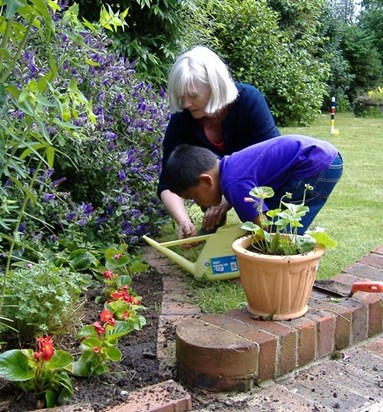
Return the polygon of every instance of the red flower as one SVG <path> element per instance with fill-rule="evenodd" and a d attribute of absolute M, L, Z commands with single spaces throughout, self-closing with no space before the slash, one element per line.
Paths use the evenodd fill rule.
<path fill-rule="evenodd" d="M 105 329 L 104 328 L 101 324 L 100 322 L 94 322 L 93 325 L 95 329 L 98 334 L 103 335 L 105 333 Z"/>
<path fill-rule="evenodd" d="M 123 292 L 119 290 L 116 290 L 110 294 L 111 298 L 115 300 L 120 300 L 118 299 L 124 300 L 124 296 Z"/>
<path fill-rule="evenodd" d="M 40 359 L 40 358 L 44 360 L 44 361 L 48 361 L 52 358 L 54 354 L 54 350 L 53 341 L 51 337 L 49 336 L 45 336 L 47 337 L 38 337 L 36 340 L 38 348 L 37 353 L 36 351 L 34 355 L 36 360 Z"/>
<path fill-rule="evenodd" d="M 105 322 L 113 326 L 117 323 L 116 322 L 111 311 L 107 310 L 103 310 L 100 315 L 100 317 L 101 321 L 105 323 Z"/>
<path fill-rule="evenodd" d="M 103 277 L 106 279 L 110 279 L 114 277 L 115 276 L 113 272 L 109 270 L 105 270 L 103 273 Z"/>
<path fill-rule="evenodd" d="M 129 311 L 125 311 L 122 315 L 121 318 L 122 316 L 122 320 L 125 320 L 130 317 L 130 315 Z"/>
<path fill-rule="evenodd" d="M 119 260 L 122 256 L 123 255 L 119 253 L 114 255 L 114 259 Z"/>
<path fill-rule="evenodd" d="M 97 354 L 98 353 L 101 351 L 101 348 L 97 346 L 96 345 L 93 349 L 93 352 Z"/>

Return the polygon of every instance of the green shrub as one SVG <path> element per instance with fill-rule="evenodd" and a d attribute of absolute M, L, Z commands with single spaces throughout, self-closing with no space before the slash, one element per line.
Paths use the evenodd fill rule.
<path fill-rule="evenodd" d="M 128 8 L 128 13 L 125 20 L 127 25 L 124 29 L 107 33 L 112 40 L 111 47 L 130 61 L 135 63 L 135 69 L 139 77 L 145 81 L 158 85 L 166 84 L 168 72 L 177 54 L 184 43 L 189 37 L 184 35 L 190 21 L 185 17 L 191 13 L 199 14 L 194 8 L 193 0 L 168 0 L 164 1 L 152 0 L 121 0 L 117 1 L 103 0 L 77 0 L 80 7 L 80 15 L 90 21 L 98 21 L 101 6 L 108 4 L 115 10 L 124 10 Z"/>
<path fill-rule="evenodd" d="M 309 124 L 319 115 L 323 97 L 326 93 L 325 84 L 329 71 L 328 65 L 315 58 L 314 54 L 319 50 L 319 39 L 315 34 L 318 23 L 314 16 L 321 4 L 307 1 L 303 2 L 287 2 L 286 9 L 292 21 L 285 19 L 285 27 L 279 27 L 282 11 L 274 11 L 266 0 L 257 1 L 251 0 L 223 0 L 216 3 L 214 7 L 210 7 L 209 11 L 214 25 L 213 37 L 210 41 L 211 47 L 226 60 L 234 76 L 238 80 L 255 85 L 264 93 L 269 103 L 274 116 L 277 120 L 279 125 Z M 302 14 L 306 17 L 310 16 L 306 28 Z M 294 24 L 302 24 L 304 27 L 297 31 Z M 293 19 L 299 12 L 300 20 Z"/>
<path fill-rule="evenodd" d="M 57 335 L 72 332 L 74 327 L 80 323 L 80 313 L 83 302 L 82 295 L 89 283 L 84 275 L 76 272 L 72 272 L 67 268 L 59 268 L 48 262 L 44 262 L 10 272 L 5 281 L 6 304 L 3 308 L 2 315 L 12 321 L 9 325 L 18 331 L 17 336 L 21 342 L 26 343 L 38 335 L 47 334 Z M 13 331 L 0 323 L 0 334 L 7 333 L 7 341 L 13 332 Z"/>

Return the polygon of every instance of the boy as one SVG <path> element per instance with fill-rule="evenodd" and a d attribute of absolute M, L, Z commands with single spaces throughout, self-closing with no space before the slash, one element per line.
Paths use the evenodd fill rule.
<path fill-rule="evenodd" d="M 269 186 L 273 188 L 275 196 L 267 200 L 264 212 L 278 207 L 280 198 L 287 192 L 292 193 L 292 198 L 289 202 L 302 203 L 305 184 L 310 184 L 315 189 L 306 193 L 306 199 L 305 203 L 310 209 L 301 222 L 302 226 L 297 232 L 302 235 L 307 229 L 324 204 L 342 175 L 343 167 L 342 157 L 334 146 L 326 141 L 300 135 L 287 135 L 274 138 L 254 145 L 219 159 L 208 149 L 196 146 L 182 145 L 176 147 L 167 161 L 165 171 L 166 181 L 170 190 L 183 198 L 192 199 L 200 206 L 209 207 L 220 204 L 223 196 L 235 210 L 241 221 L 252 221 L 259 224 L 258 212 L 252 203 L 245 202 L 244 198 L 249 196 L 250 190 L 257 186 Z"/>

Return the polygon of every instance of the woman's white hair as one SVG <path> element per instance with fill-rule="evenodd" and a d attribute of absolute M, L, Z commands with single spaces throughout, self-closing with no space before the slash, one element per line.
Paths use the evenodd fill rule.
<path fill-rule="evenodd" d="M 202 87 L 210 87 L 210 97 L 205 110 L 208 113 L 214 113 L 223 108 L 236 99 L 238 91 L 227 67 L 223 61 L 213 51 L 206 47 L 202 46 L 197 46 L 183 54 L 177 59 L 172 68 L 169 75 L 169 84 L 168 88 L 170 107 L 171 113 L 183 111 L 182 102 L 182 96 L 186 95 L 195 94 Z"/>

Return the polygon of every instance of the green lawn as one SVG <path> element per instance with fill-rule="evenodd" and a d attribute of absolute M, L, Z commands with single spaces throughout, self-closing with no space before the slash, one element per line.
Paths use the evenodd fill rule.
<path fill-rule="evenodd" d="M 329 278 L 337 273 L 383 243 L 383 174 L 381 170 L 383 163 L 383 119 L 372 119 L 356 118 L 350 113 L 336 113 L 335 118 L 335 128 L 339 130 L 339 135 L 330 135 L 330 114 L 321 116 L 316 123 L 309 127 L 291 128 L 279 128 L 282 134 L 298 133 L 328 140 L 338 148 L 342 155 L 344 162 L 344 172 L 342 178 L 334 190 L 330 198 L 315 220 L 314 224 L 324 227 L 331 237 L 338 241 L 338 248 L 331 250 L 327 250 L 321 261 L 319 269 L 318 278 Z M 193 297 L 204 312 L 222 312 L 243 306 L 246 300 L 243 290 L 236 284 L 230 281 L 205 282 L 195 281 L 191 274 L 184 275 L 189 279 Z M 173 228 L 168 227 L 163 240 L 176 239 L 176 233 Z M 198 250 L 184 251 L 178 250 L 178 252 L 187 256 L 193 261 Z M 236 217 L 229 215 L 229 220 Z"/>
<path fill-rule="evenodd" d="M 330 115 L 321 117 L 313 126 L 301 128 L 280 128 L 282 134 L 297 133 L 325 139 L 333 143 L 341 152 L 344 162 L 344 174 L 328 201 L 317 217 L 314 223 L 325 228 L 328 233 L 339 242 L 338 247 L 333 250 L 328 250 L 322 259 L 319 271 L 319 278 L 327 278 L 337 273 L 377 246 L 383 244 L 383 173 L 381 169 L 383 164 L 383 119 L 374 119 L 356 118 L 350 113 L 336 113 L 335 118 L 335 128 L 339 130 L 339 135 L 330 135 Z"/>

